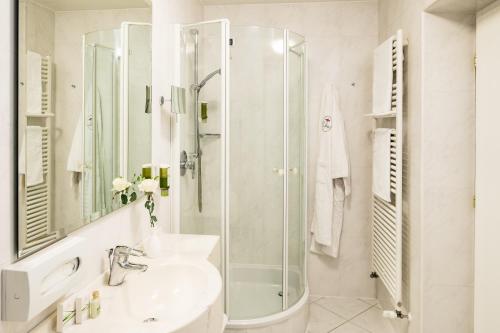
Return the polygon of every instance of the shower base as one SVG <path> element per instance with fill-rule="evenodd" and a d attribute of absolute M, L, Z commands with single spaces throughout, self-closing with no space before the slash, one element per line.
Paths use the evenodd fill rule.
<path fill-rule="evenodd" d="M 274 331 L 292 333 L 305 333 L 308 320 L 308 302 L 309 292 L 307 288 L 298 301 L 298 288 L 293 286 L 299 286 L 299 273 L 290 272 L 289 277 L 290 284 L 289 289 L 289 301 L 295 304 L 285 311 L 281 310 L 282 306 L 282 272 L 278 267 L 246 266 L 232 266 L 231 271 L 229 290 L 230 299 L 229 305 L 230 320 L 224 333 L 251 333 L 255 331 L 261 332 L 264 326 Z"/>

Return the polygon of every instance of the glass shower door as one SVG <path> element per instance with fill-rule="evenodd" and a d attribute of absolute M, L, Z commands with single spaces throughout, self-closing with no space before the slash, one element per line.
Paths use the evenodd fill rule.
<path fill-rule="evenodd" d="M 231 35 L 233 45 L 231 49 L 231 95 L 229 177 L 229 242 L 228 297 L 227 312 L 230 320 L 241 320 L 258 318 L 281 312 L 283 307 L 283 289 L 284 195 L 285 191 L 284 148 L 284 30 L 253 27 L 239 27 L 231 26 Z"/>
<path fill-rule="evenodd" d="M 288 220 L 288 293 L 287 307 L 291 307 L 300 299 L 305 290 L 305 258 L 304 254 L 306 241 L 306 229 L 307 223 L 305 219 L 306 199 L 305 193 L 306 189 L 305 177 L 306 169 L 306 152 L 305 80 L 305 38 L 293 32 L 288 32 L 287 36 L 288 42 L 288 125 Z"/>
<path fill-rule="evenodd" d="M 221 74 L 225 69 L 224 56 L 226 44 L 222 37 L 223 22 L 215 22 L 190 25 L 182 27 L 181 36 L 182 45 L 181 56 L 181 86 L 186 90 L 186 113 L 180 116 L 180 153 L 185 154 L 189 164 L 181 170 L 181 178 L 180 191 L 181 198 L 180 227 L 181 233 L 222 235 L 223 203 L 223 175 L 221 171 L 224 165 L 224 149 L 223 140 L 225 104 L 226 93 L 224 80 Z M 209 78 L 206 76 L 218 70 L 222 71 Z M 202 87 L 201 83 L 207 78 Z"/>
<path fill-rule="evenodd" d="M 83 117 L 84 131 L 84 167 L 82 193 L 83 200 L 82 215 L 86 222 L 92 221 L 112 211 L 112 199 L 109 193 L 113 178 L 119 174 L 119 145 L 117 140 L 119 133 L 119 126 L 117 126 L 120 116 L 119 100 L 120 60 L 116 55 L 116 44 L 120 43 L 118 30 L 104 31 L 85 34 L 84 73 L 84 113 Z"/>
<path fill-rule="evenodd" d="M 181 47 L 180 53 L 181 85 L 186 95 L 186 112 L 177 116 L 176 134 L 180 168 L 179 219 L 181 233 L 216 235 L 221 236 L 222 256 L 221 270 L 224 280 L 226 313 L 233 324 L 277 314 L 294 305 L 304 294 L 306 286 L 305 272 L 306 214 L 305 178 L 306 171 L 305 94 L 305 46 L 303 37 L 282 29 L 231 26 L 231 36 L 227 20 L 182 26 L 180 33 Z"/>
<path fill-rule="evenodd" d="M 177 134 L 179 138 L 178 147 L 180 158 L 180 207 L 179 216 L 181 233 L 192 234 L 217 235 L 221 237 L 221 253 L 224 253 L 225 243 L 225 196 L 225 125 L 227 110 L 227 63 L 229 42 L 228 37 L 229 23 L 223 20 L 182 26 L 180 31 L 181 49 L 180 65 L 181 69 L 180 86 L 185 89 L 186 99 L 186 112 L 178 116 Z M 224 272 L 224 264 L 221 263 L 220 271 Z"/>
<path fill-rule="evenodd" d="M 122 175 L 126 175 L 127 179 L 132 179 L 136 176 L 141 174 L 142 165 L 151 161 L 152 157 L 152 150 L 144 147 L 152 147 L 152 139 L 150 134 L 152 130 L 152 103 L 150 94 L 152 81 L 152 60 L 151 37 L 152 29 L 151 24 L 145 23 L 130 23 L 122 22 L 123 48 L 129 51 L 122 54 L 124 70 L 123 71 L 123 94 L 124 102 L 122 106 L 123 110 L 123 118 L 125 133 L 123 133 L 123 146 L 124 158 Z"/>

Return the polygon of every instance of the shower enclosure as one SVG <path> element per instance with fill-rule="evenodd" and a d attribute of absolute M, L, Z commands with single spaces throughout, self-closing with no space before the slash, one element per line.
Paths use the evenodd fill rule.
<path fill-rule="evenodd" d="M 117 54 L 120 43 L 120 29 L 92 32 L 84 35 L 84 108 L 83 113 L 84 151 L 84 162 L 82 196 L 82 217 L 88 222 L 107 214 L 112 211 L 112 200 L 108 194 L 112 184 L 113 177 L 120 173 L 119 154 L 119 137 L 120 105 L 119 101 L 120 91 L 120 74 L 121 60 Z"/>
<path fill-rule="evenodd" d="M 187 111 L 178 117 L 176 131 L 178 140 L 175 152 L 180 163 L 178 219 L 181 233 L 220 235 L 223 258 L 220 269 L 225 282 L 225 305 L 230 327 L 248 327 L 281 320 L 299 306 L 304 305 L 308 293 L 305 273 L 306 215 L 306 190 L 305 41 L 303 37 L 288 30 L 268 28 L 231 26 L 226 19 L 180 27 L 180 86 L 186 89 Z"/>
<path fill-rule="evenodd" d="M 143 147 L 151 147 L 151 115 L 150 97 L 148 93 L 151 89 L 151 23 L 123 22 L 119 29 L 97 31 L 83 34 L 84 96 L 82 125 L 84 142 L 83 147 L 84 171 L 83 169 L 81 215 L 87 223 L 109 213 L 118 207 L 111 194 L 112 182 L 115 177 L 122 176 L 132 179 L 134 175 L 140 174 L 142 163 L 151 160 L 151 150 Z M 122 50 L 128 50 L 125 54 Z"/>

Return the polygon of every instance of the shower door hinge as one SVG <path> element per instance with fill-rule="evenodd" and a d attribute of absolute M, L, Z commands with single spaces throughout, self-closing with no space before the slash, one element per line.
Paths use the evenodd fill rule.
<path fill-rule="evenodd" d="M 474 195 L 472 199 L 472 206 L 475 210 L 476 206 L 476 196 Z"/>
<path fill-rule="evenodd" d="M 476 70 L 477 66 L 477 55 L 475 55 L 473 60 L 474 62 L 474 67 Z"/>

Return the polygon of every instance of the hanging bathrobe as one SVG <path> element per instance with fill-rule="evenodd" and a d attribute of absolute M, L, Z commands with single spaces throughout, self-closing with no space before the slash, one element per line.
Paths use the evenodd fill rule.
<path fill-rule="evenodd" d="M 311 252 L 337 257 L 342 229 L 344 204 L 345 198 L 350 195 L 350 176 L 348 151 L 343 117 L 339 107 L 338 92 L 333 84 L 327 84 L 323 91 L 320 114 L 319 135 L 319 148 L 315 186 L 315 204 L 311 229 L 312 235 Z"/>

